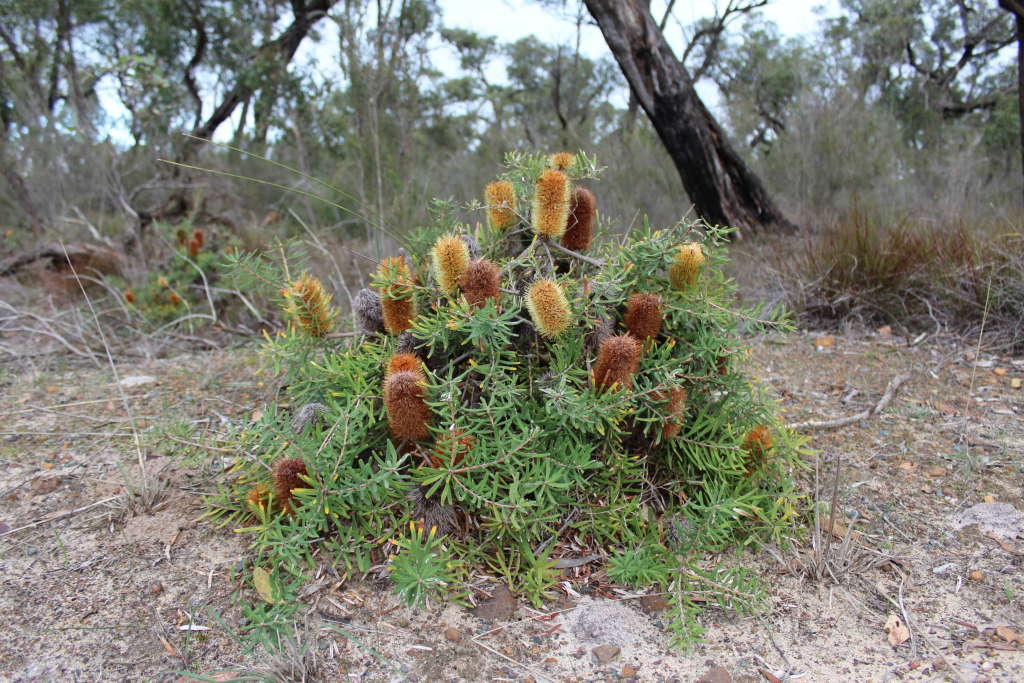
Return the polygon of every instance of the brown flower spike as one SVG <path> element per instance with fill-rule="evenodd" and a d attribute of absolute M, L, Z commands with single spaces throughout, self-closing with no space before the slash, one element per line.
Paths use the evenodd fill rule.
<path fill-rule="evenodd" d="M 193 230 L 192 234 L 192 238 L 197 242 L 199 247 L 202 248 L 205 243 L 205 235 L 203 230 L 198 228 Z"/>
<path fill-rule="evenodd" d="M 451 467 L 458 467 L 472 448 L 475 442 L 475 437 L 460 429 L 453 429 L 438 437 L 431 458 L 431 466 L 436 469 L 445 469 Z"/>
<path fill-rule="evenodd" d="M 126 302 L 130 304 L 134 304 L 136 302 L 136 298 L 133 292 L 129 290 L 125 290 L 123 293 L 123 297 Z"/>
<path fill-rule="evenodd" d="M 170 304 L 174 306 L 179 305 L 182 301 L 179 295 L 174 292 L 170 292 L 168 299 Z"/>
<path fill-rule="evenodd" d="M 331 309 L 330 303 L 332 296 L 325 291 L 321 282 L 311 275 L 305 274 L 299 279 L 294 281 L 291 286 L 283 292 L 290 304 L 284 310 L 293 316 L 299 328 L 312 337 L 322 338 L 334 328 L 334 319 L 339 311 Z"/>
<path fill-rule="evenodd" d="M 671 389 L 667 394 L 663 392 L 657 392 L 651 395 L 654 399 L 661 401 L 668 401 L 667 411 L 672 417 L 665 422 L 662 429 L 662 440 L 671 439 L 678 435 L 682 425 L 682 421 L 685 414 L 688 397 L 686 389 L 680 387 Z"/>
<path fill-rule="evenodd" d="M 426 376 L 422 369 L 422 365 L 418 357 L 411 353 L 400 353 L 391 358 L 387 369 L 385 373 L 385 380 L 389 379 L 393 374 L 400 372 L 411 372 L 417 376 L 417 381 L 422 382 L 426 382 Z"/>
<path fill-rule="evenodd" d="M 267 500 L 269 495 L 269 491 L 267 486 L 263 484 L 257 484 L 250 489 L 247 495 L 247 499 L 248 503 L 254 512 L 261 508 L 265 508 L 267 504 Z"/>
<path fill-rule="evenodd" d="M 290 459 L 279 459 L 274 463 L 272 475 L 275 501 L 285 513 L 290 514 L 294 512 L 292 504 L 293 498 L 293 490 L 308 487 L 307 483 L 301 479 L 299 475 L 307 475 L 307 467 L 301 458 L 292 458 Z"/>
<path fill-rule="evenodd" d="M 514 187 L 510 181 L 498 181 L 489 183 L 485 188 L 485 196 L 488 207 L 488 214 L 492 227 L 498 231 L 505 231 L 519 220 L 516 214 L 517 206 Z"/>
<path fill-rule="evenodd" d="M 378 271 L 379 277 L 389 280 L 390 284 L 381 288 L 381 300 L 383 323 L 386 330 L 391 334 L 396 335 L 410 328 L 413 320 L 416 316 L 416 308 L 414 296 L 415 292 L 412 286 L 408 267 L 403 256 L 385 258 Z"/>
<path fill-rule="evenodd" d="M 556 239 L 562 236 L 566 229 L 570 206 L 571 192 L 571 183 L 565 174 L 558 170 L 550 169 L 542 173 L 536 184 L 532 210 L 532 222 L 534 231 L 551 239 Z"/>
<path fill-rule="evenodd" d="M 628 300 L 624 318 L 624 322 L 630 334 L 641 342 L 657 337 L 660 332 L 663 320 L 662 303 L 661 299 L 658 295 L 649 293 L 636 293 Z"/>
<path fill-rule="evenodd" d="M 687 243 L 679 246 L 669 267 L 669 278 L 671 286 L 677 290 L 682 290 L 695 284 L 699 275 L 700 268 L 706 260 L 699 244 L 693 243 Z"/>
<path fill-rule="evenodd" d="M 458 236 L 441 236 L 435 243 L 430 253 L 435 279 L 442 291 L 450 295 L 460 286 L 466 274 L 470 261 L 470 253 L 468 244 Z"/>
<path fill-rule="evenodd" d="M 635 338 L 627 334 L 610 336 L 602 343 L 598 353 L 598 360 L 593 372 L 594 385 L 599 389 L 608 389 L 615 385 L 620 389 L 632 390 L 632 377 L 637 371 L 640 355 L 640 342 Z"/>
<path fill-rule="evenodd" d="M 537 332 L 543 336 L 549 338 L 557 337 L 569 327 L 570 319 L 570 310 L 569 303 L 561 286 L 556 282 L 549 280 L 536 280 L 530 287 L 525 298 L 525 304 L 535 325 Z"/>
<path fill-rule="evenodd" d="M 596 201 L 592 192 L 585 188 L 577 187 L 574 191 L 567 222 L 567 228 L 561 239 L 562 246 L 576 252 L 583 252 L 588 248 L 593 238 L 593 227 L 596 210 Z"/>
<path fill-rule="evenodd" d="M 431 411 L 425 402 L 426 390 L 421 379 L 422 375 L 411 371 L 401 371 L 393 374 L 384 382 L 384 399 L 390 430 L 393 438 L 399 441 L 419 441 L 428 437 L 431 420 Z"/>
<path fill-rule="evenodd" d="M 193 238 L 188 241 L 187 246 L 188 252 L 190 257 L 194 258 L 198 257 L 200 250 L 201 245 L 197 239 Z"/>
<path fill-rule="evenodd" d="M 745 459 L 748 473 L 752 472 L 764 463 L 766 458 L 767 452 L 771 449 L 773 444 L 770 431 L 768 427 L 762 425 L 758 425 L 751 429 L 746 436 L 742 444 L 743 450 L 747 451 L 749 455 Z"/>
<path fill-rule="evenodd" d="M 467 302 L 471 308 L 479 308 L 484 306 L 487 299 L 493 299 L 497 304 L 500 297 L 500 274 L 497 265 L 487 259 L 480 259 L 470 263 L 462 284 L 462 292 Z"/>

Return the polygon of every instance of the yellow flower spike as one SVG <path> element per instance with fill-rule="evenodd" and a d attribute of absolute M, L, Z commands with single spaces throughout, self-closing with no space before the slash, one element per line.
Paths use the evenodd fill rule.
<path fill-rule="evenodd" d="M 568 300 L 562 288 L 556 281 L 542 279 L 534 282 L 530 287 L 525 298 L 525 303 L 528 310 L 539 334 L 548 338 L 556 337 L 563 333 L 570 325 L 571 313 Z"/>
<path fill-rule="evenodd" d="M 678 247 L 673 256 L 668 269 L 671 286 L 677 290 L 683 290 L 695 284 L 698 278 L 701 267 L 706 260 L 699 243 L 685 243 Z"/>
<path fill-rule="evenodd" d="M 470 254 L 468 245 L 460 236 L 449 235 L 439 237 L 431 250 L 430 255 L 435 279 L 442 291 L 450 295 L 461 285 L 470 264 Z"/>
<path fill-rule="evenodd" d="M 566 232 L 572 194 L 571 184 L 567 176 L 559 170 L 550 169 L 542 173 L 536 184 L 532 212 L 532 223 L 534 231 L 539 235 L 544 235 L 551 239 L 558 239 Z"/>

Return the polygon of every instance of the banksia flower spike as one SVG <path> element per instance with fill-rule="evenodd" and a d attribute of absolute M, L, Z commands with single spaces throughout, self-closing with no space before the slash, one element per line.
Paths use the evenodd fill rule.
<path fill-rule="evenodd" d="M 299 476 L 307 474 L 307 467 L 301 458 L 292 458 L 290 459 L 279 459 L 274 464 L 272 474 L 275 500 L 284 512 L 290 514 L 294 512 L 293 505 L 293 489 L 304 488 L 308 485 Z"/>
<path fill-rule="evenodd" d="M 487 259 L 480 259 L 470 263 L 462 284 L 462 292 L 467 302 L 471 308 L 479 308 L 484 306 L 487 299 L 494 299 L 496 304 L 499 300 L 501 292 L 500 287 L 500 273 L 497 265 Z"/>
<path fill-rule="evenodd" d="M 331 309 L 330 304 L 332 296 L 325 291 L 321 282 L 315 277 L 308 275 L 303 275 L 300 279 L 293 282 L 290 288 L 283 290 L 290 304 L 284 310 L 294 317 L 297 324 L 304 332 L 313 337 L 323 337 L 333 329 L 334 321 L 337 311 Z"/>
<path fill-rule="evenodd" d="M 629 299 L 624 316 L 624 322 L 631 335 L 641 342 L 651 338 L 656 338 L 660 332 L 663 320 L 662 303 L 661 298 L 655 294 L 636 293 Z"/>
<path fill-rule="evenodd" d="M 435 243 L 430 253 L 435 279 L 442 291 L 450 295 L 460 286 L 465 276 L 470 263 L 470 252 L 468 244 L 461 238 L 457 236 L 441 236 Z"/>
<path fill-rule="evenodd" d="M 201 249 L 204 246 L 205 242 L 205 235 L 203 229 L 194 229 L 192 233 L 192 239 L 196 240 L 196 241 Z"/>
<path fill-rule="evenodd" d="M 381 288 L 381 300 L 383 324 L 386 330 L 392 334 L 398 334 L 410 328 L 413 320 L 416 316 L 416 307 L 409 269 L 403 256 L 386 258 L 381 264 L 378 273 L 380 277 L 389 280 L 390 284 Z"/>
<path fill-rule="evenodd" d="M 420 359 L 415 355 L 411 353 L 399 353 L 391 358 L 388 367 L 385 372 L 385 381 L 395 374 L 401 372 L 410 372 L 417 376 L 417 382 L 426 382 L 426 377 Z"/>
<path fill-rule="evenodd" d="M 537 182 L 532 207 L 532 224 L 535 232 L 551 239 L 556 239 L 562 236 L 566 230 L 572 192 L 571 184 L 567 176 L 559 170 L 550 169 L 543 172 Z"/>
<path fill-rule="evenodd" d="M 680 432 L 683 418 L 685 414 L 688 396 L 686 389 L 680 387 L 671 389 L 668 393 L 658 392 L 652 395 L 657 400 L 668 401 L 667 411 L 671 416 L 664 424 L 662 430 L 662 441 L 673 438 Z"/>
<path fill-rule="evenodd" d="M 249 505 L 254 512 L 266 507 L 269 495 L 269 490 L 267 486 L 263 484 L 257 484 L 250 489 L 247 495 L 247 501 Z"/>
<path fill-rule="evenodd" d="M 187 245 L 188 253 L 191 258 L 195 258 L 198 257 L 200 250 L 200 244 L 198 240 L 193 238 L 187 241 Z"/>
<path fill-rule="evenodd" d="M 175 233 L 178 244 L 183 247 L 186 246 L 188 239 L 188 234 L 184 228 L 179 227 Z"/>
<path fill-rule="evenodd" d="M 637 339 L 629 335 L 615 335 L 609 337 L 602 343 L 598 353 L 598 360 L 593 372 L 594 385 L 599 389 L 608 389 L 615 385 L 622 389 L 628 390 L 632 389 L 632 377 L 637 371 L 640 355 L 640 344 Z"/>
<path fill-rule="evenodd" d="M 129 290 L 125 290 L 123 293 L 123 297 L 126 302 L 130 304 L 134 304 L 136 302 L 136 298 L 133 292 Z"/>
<path fill-rule="evenodd" d="M 550 164 L 557 170 L 563 171 L 571 167 L 575 160 L 575 154 L 566 152 L 552 154 L 550 157 Z"/>
<path fill-rule="evenodd" d="M 417 372 L 405 370 L 390 375 L 384 382 L 384 399 L 390 429 L 393 439 L 400 441 L 419 441 L 429 436 L 429 426 L 431 422 L 431 412 L 425 401 L 427 391 L 422 380 L 423 374 L 421 370 Z"/>
<path fill-rule="evenodd" d="M 569 303 L 561 286 L 556 282 L 549 280 L 538 280 L 531 284 L 525 298 L 525 305 L 529 311 L 538 333 L 543 336 L 549 338 L 557 337 L 569 327 L 571 314 Z"/>
<path fill-rule="evenodd" d="M 771 448 L 773 444 L 770 431 L 768 427 L 762 425 L 758 425 L 751 429 L 747 434 L 742 444 L 742 448 L 749 454 L 745 461 L 748 472 L 752 472 L 759 466 L 764 463 L 767 453 Z"/>
<path fill-rule="evenodd" d="M 593 226 L 596 209 L 596 201 L 592 192 L 585 188 L 577 187 L 574 191 L 567 222 L 567 228 L 561 239 L 562 246 L 576 252 L 583 252 L 588 248 L 593 238 Z"/>
<path fill-rule="evenodd" d="M 365 335 L 372 335 L 384 333 L 384 328 L 381 297 L 371 290 L 365 288 L 358 291 L 353 299 L 353 310 L 357 326 L 357 331 Z"/>
<path fill-rule="evenodd" d="M 170 304 L 174 306 L 179 305 L 182 301 L 179 295 L 175 292 L 170 292 L 168 299 Z"/>
<path fill-rule="evenodd" d="M 488 213 L 492 227 L 498 231 L 504 231 L 515 224 L 518 219 L 516 212 L 517 208 L 515 191 L 512 183 L 508 181 L 490 182 L 485 188 L 485 196 L 488 207 Z"/>
<path fill-rule="evenodd" d="M 431 466 L 436 469 L 440 469 L 459 466 L 472 448 L 475 442 L 475 437 L 461 429 L 454 429 L 438 436 L 431 458 Z"/>
<path fill-rule="evenodd" d="M 678 247 L 669 266 L 669 278 L 671 286 L 677 290 L 683 290 L 695 284 L 699 275 L 700 269 L 706 260 L 699 244 L 695 243 L 686 243 Z"/>
<path fill-rule="evenodd" d="M 161 276 L 159 276 L 157 281 L 157 285 L 160 287 L 164 288 L 168 287 L 168 283 L 165 277 Z"/>

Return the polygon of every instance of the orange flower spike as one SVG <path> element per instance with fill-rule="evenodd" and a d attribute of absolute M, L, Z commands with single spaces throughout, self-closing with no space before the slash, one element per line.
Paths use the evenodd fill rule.
<path fill-rule="evenodd" d="M 563 171 L 571 167 L 575 161 L 575 155 L 568 152 L 559 152 L 551 155 L 549 160 L 551 166 L 558 170 Z"/>
<path fill-rule="evenodd" d="M 535 232 L 551 239 L 556 239 L 562 236 L 566 231 L 572 193 L 571 183 L 565 174 L 558 170 L 550 169 L 542 173 L 536 184 L 532 208 L 532 224 Z"/>
<path fill-rule="evenodd" d="M 492 299 L 497 303 L 500 298 L 500 273 L 497 265 L 487 259 L 480 259 L 470 263 L 462 284 L 462 292 L 467 302 L 471 308 L 479 308 L 484 306 L 487 299 Z"/>
<path fill-rule="evenodd" d="M 415 291 L 410 283 L 411 279 L 406 261 L 403 256 L 385 258 L 382 262 L 378 271 L 379 276 L 389 280 L 391 284 L 381 287 L 381 304 L 384 327 L 391 334 L 396 335 L 410 328 L 413 320 L 416 316 Z"/>
<path fill-rule="evenodd" d="M 678 247 L 669 266 L 669 278 L 671 286 L 677 290 L 683 290 L 695 284 L 698 278 L 701 266 L 705 263 L 706 259 L 699 244 L 693 243 L 686 243 Z"/>
<path fill-rule="evenodd" d="M 198 241 L 194 237 L 188 241 L 187 246 L 189 255 L 191 258 L 195 258 L 199 256 L 200 250 L 200 245 Z"/>
<path fill-rule="evenodd" d="M 596 209 L 596 200 L 592 192 L 586 188 L 576 187 L 574 191 L 567 222 L 567 228 L 561 239 L 561 245 L 572 251 L 583 252 L 588 248 L 593 238 Z"/>
<path fill-rule="evenodd" d="M 192 233 L 192 238 L 195 239 L 201 249 L 205 243 L 205 232 L 201 229 L 195 229 Z"/>
<path fill-rule="evenodd" d="M 663 319 L 662 302 L 660 297 L 655 294 L 649 294 L 636 293 L 629 299 L 624 316 L 624 322 L 630 334 L 641 342 L 657 337 L 661 330 Z"/>
<path fill-rule="evenodd" d="M 125 290 L 123 293 L 123 297 L 126 302 L 130 304 L 135 304 L 136 298 L 133 292 L 129 290 Z"/>
<path fill-rule="evenodd" d="M 607 389 L 617 385 L 618 389 L 631 390 L 633 375 L 637 372 L 640 356 L 640 342 L 629 334 L 609 336 L 601 345 L 598 352 L 598 360 L 593 372 L 594 385 L 599 389 Z"/>
<path fill-rule="evenodd" d="M 654 394 L 653 397 L 659 400 L 667 400 L 668 404 L 667 408 L 668 412 L 672 417 L 663 425 L 662 436 L 662 441 L 676 437 L 682 426 L 682 421 L 685 414 L 687 404 L 688 396 L 686 389 L 682 388 L 672 388 L 667 395 L 661 392 Z"/>
<path fill-rule="evenodd" d="M 338 312 L 330 307 L 331 295 L 327 293 L 318 279 L 309 275 L 303 275 L 301 279 L 294 281 L 286 293 L 290 305 L 284 310 L 293 316 L 298 327 L 310 336 L 315 337 L 323 337 L 334 328 L 334 320 Z"/>
<path fill-rule="evenodd" d="M 461 429 L 455 429 L 438 437 L 431 459 L 431 466 L 435 469 L 443 469 L 449 467 L 458 467 L 475 444 L 475 437 L 466 433 Z"/>
<path fill-rule="evenodd" d="M 168 299 L 170 304 L 174 306 L 179 305 L 182 301 L 179 295 L 174 292 L 170 292 Z"/>
<path fill-rule="evenodd" d="M 411 353 L 400 353 L 391 358 L 385 374 L 385 380 L 389 379 L 393 374 L 401 372 L 410 372 L 417 375 L 417 381 L 422 382 L 426 382 L 426 376 L 423 370 L 421 362 L 417 356 Z"/>
<path fill-rule="evenodd" d="M 490 182 L 485 188 L 485 197 L 488 207 L 488 214 L 492 227 L 499 232 L 507 230 L 518 221 L 516 196 L 513 184 L 508 181 Z"/>

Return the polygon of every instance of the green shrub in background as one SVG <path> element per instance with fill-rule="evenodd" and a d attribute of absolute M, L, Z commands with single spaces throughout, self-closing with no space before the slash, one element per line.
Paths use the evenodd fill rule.
<path fill-rule="evenodd" d="M 799 510 L 791 475 L 802 459 L 802 440 L 783 428 L 757 386 L 742 370 L 741 330 L 790 329 L 783 311 L 729 310 L 734 288 L 721 274 L 727 229 L 683 224 L 657 231 L 645 223 L 620 239 L 603 238 L 586 184 L 600 173 L 587 157 L 561 154 L 552 157 L 511 155 L 500 182 L 487 186 L 486 225 L 474 228 L 457 222 L 455 205 L 438 200 L 433 206 L 434 224 L 410 237 L 404 253 L 382 261 L 370 287 L 354 295 L 353 333 L 337 333 L 328 297 L 319 283 L 282 258 L 276 263 L 255 255 L 237 255 L 235 268 L 251 280 L 276 284 L 293 323 L 264 347 L 273 369 L 286 374 L 290 406 L 272 405 L 239 437 L 239 457 L 219 494 L 208 499 L 210 518 L 250 535 L 253 557 L 245 578 L 263 598 L 242 606 L 257 639 L 286 624 L 300 605 L 298 591 L 319 565 L 329 564 L 345 577 L 386 574 L 410 605 L 430 599 L 465 600 L 465 581 L 482 573 L 502 581 L 535 605 L 558 595 L 564 567 L 581 558 L 607 566 L 607 579 L 634 589 L 670 591 L 671 629 L 682 645 L 702 632 L 694 617 L 707 601 L 744 612 L 758 608 L 762 595 L 758 582 L 742 566 L 703 567 L 705 555 L 778 535 Z"/>

